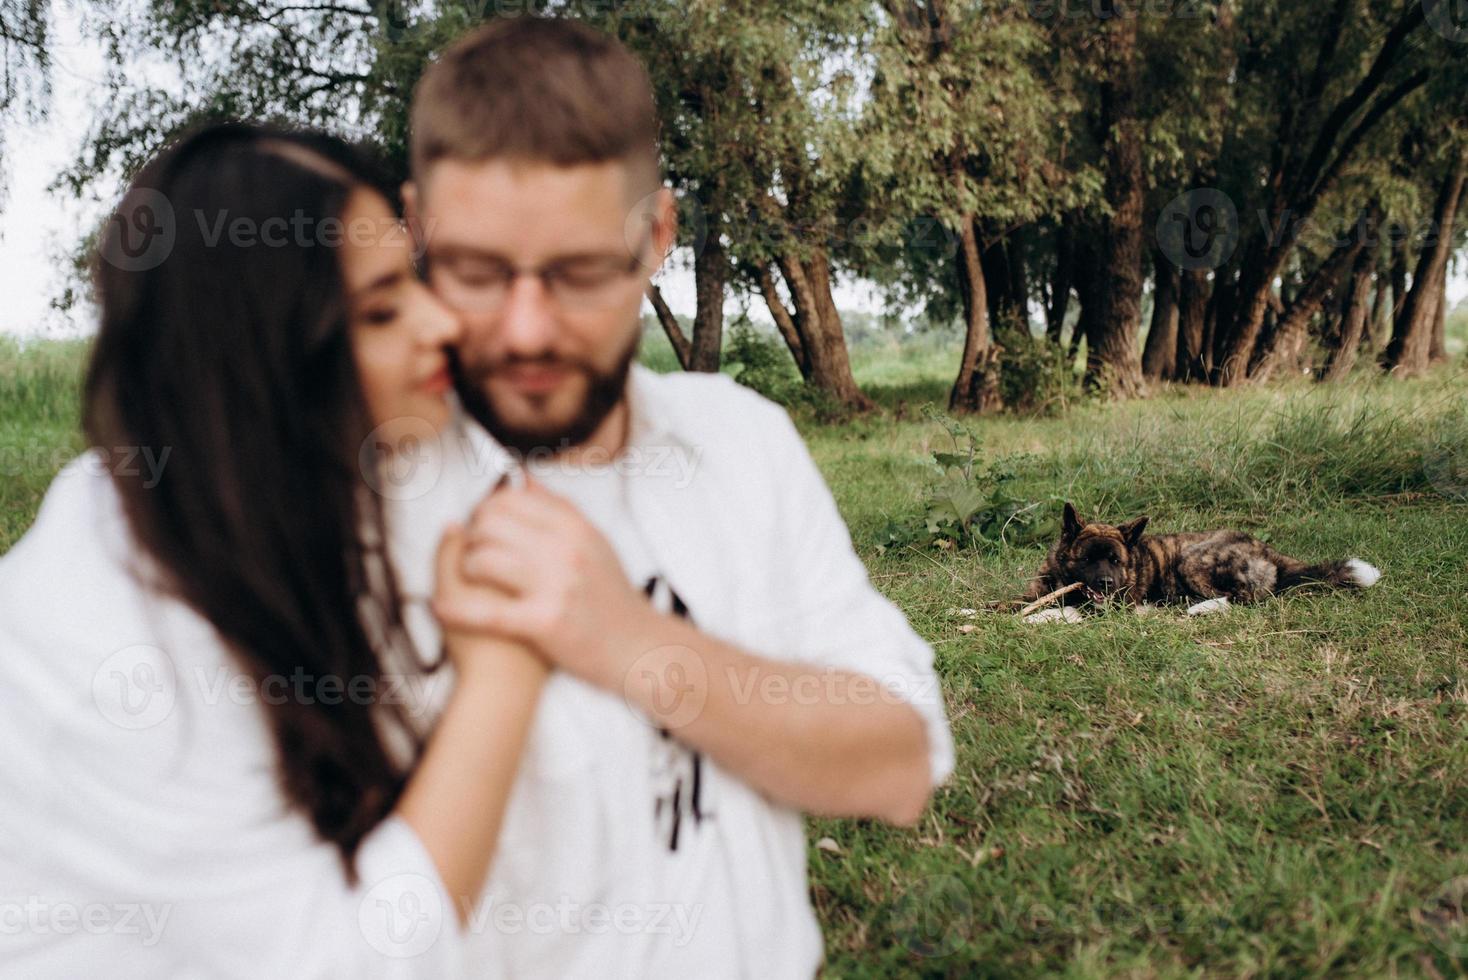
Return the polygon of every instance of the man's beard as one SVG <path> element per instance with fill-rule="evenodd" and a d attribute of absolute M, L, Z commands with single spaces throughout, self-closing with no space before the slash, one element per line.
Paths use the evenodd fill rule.
<path fill-rule="evenodd" d="M 603 372 L 587 362 L 552 358 L 541 358 L 499 363 L 473 372 L 463 362 L 455 348 L 449 351 L 449 360 L 457 393 L 465 411 L 490 433 L 503 447 L 524 457 L 549 451 L 553 453 L 585 443 L 624 397 L 631 366 L 637 352 L 639 338 L 635 337 L 610 371 Z M 552 427 L 517 426 L 504 419 L 495 409 L 485 391 L 487 379 L 498 369 L 519 363 L 567 367 L 581 372 L 588 380 L 588 389 L 580 409 L 566 425 Z"/>

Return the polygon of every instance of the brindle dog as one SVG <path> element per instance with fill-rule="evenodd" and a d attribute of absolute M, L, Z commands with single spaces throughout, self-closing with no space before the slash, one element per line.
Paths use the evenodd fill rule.
<path fill-rule="evenodd" d="M 1079 583 L 1081 588 L 1061 597 L 1062 606 L 1034 613 L 1026 621 L 1078 620 L 1080 606 L 1118 600 L 1137 606 L 1187 601 L 1189 615 L 1219 611 L 1234 601 L 1246 603 L 1301 584 L 1316 583 L 1337 587 L 1360 588 L 1372 586 L 1381 576 L 1377 569 L 1358 558 L 1310 564 L 1278 552 L 1245 533 L 1226 530 L 1158 535 L 1143 534 L 1149 518 L 1142 516 L 1119 525 L 1082 522 L 1071 503 L 1065 503 L 1062 532 L 1026 593 L 1025 600 L 1030 602 L 1070 584 Z"/>

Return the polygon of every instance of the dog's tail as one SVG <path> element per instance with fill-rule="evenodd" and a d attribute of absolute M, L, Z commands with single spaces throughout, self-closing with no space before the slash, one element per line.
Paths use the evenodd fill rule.
<path fill-rule="evenodd" d="M 1367 562 L 1355 558 L 1312 564 L 1307 564 L 1293 559 L 1283 558 L 1277 562 L 1278 574 L 1276 589 L 1283 589 L 1311 583 L 1324 584 L 1339 588 L 1365 588 L 1373 586 L 1381 577 L 1380 570 Z"/>

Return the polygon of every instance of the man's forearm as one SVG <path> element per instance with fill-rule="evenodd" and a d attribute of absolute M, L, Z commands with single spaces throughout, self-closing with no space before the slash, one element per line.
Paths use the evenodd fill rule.
<path fill-rule="evenodd" d="M 919 818 L 931 791 L 926 729 L 919 712 L 872 678 L 859 674 L 770 660 L 701 633 L 685 620 L 655 613 L 619 647 L 613 661 L 594 681 L 621 694 L 689 746 L 706 753 L 724 767 L 770 797 L 802 811 L 821 815 L 874 817 L 909 826 Z"/>

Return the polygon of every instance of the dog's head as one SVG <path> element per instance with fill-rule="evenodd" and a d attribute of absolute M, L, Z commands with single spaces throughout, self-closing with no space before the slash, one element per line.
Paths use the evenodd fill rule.
<path fill-rule="evenodd" d="M 1149 517 L 1142 516 L 1120 525 L 1082 522 L 1071 503 L 1067 502 L 1064 507 L 1063 524 L 1060 539 L 1051 553 L 1062 585 L 1081 583 L 1088 598 L 1098 602 L 1124 591 L 1131 585 L 1132 551 L 1138 546 Z"/>

